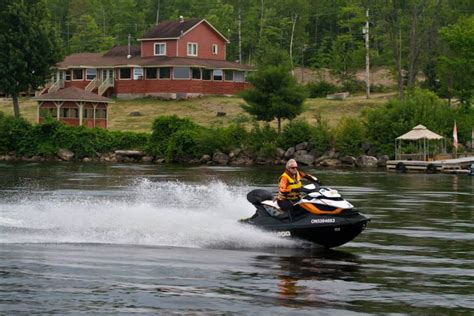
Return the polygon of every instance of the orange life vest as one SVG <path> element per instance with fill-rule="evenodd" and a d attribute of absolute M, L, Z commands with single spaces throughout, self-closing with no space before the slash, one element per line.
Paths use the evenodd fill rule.
<path fill-rule="evenodd" d="M 289 189 L 292 191 L 288 192 L 283 192 L 279 189 L 278 195 L 278 199 L 281 200 L 296 200 L 300 199 L 300 193 L 297 189 L 301 188 L 302 186 L 300 173 L 297 170 L 296 176 L 296 180 L 292 177 L 288 175 L 285 170 L 285 172 L 280 176 L 279 181 L 281 181 L 282 177 L 285 177 L 288 181 L 289 185 L 288 183 L 287 189 Z"/>

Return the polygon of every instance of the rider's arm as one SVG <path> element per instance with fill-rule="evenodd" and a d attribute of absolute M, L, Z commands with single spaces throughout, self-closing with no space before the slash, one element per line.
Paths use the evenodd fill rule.
<path fill-rule="evenodd" d="M 290 192 L 291 192 L 291 190 L 288 186 L 288 181 L 285 177 L 281 177 L 279 184 L 279 192 L 285 195 L 286 194 Z"/>

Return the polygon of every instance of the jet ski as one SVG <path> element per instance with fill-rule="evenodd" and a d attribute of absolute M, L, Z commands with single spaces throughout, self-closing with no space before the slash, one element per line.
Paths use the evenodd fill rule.
<path fill-rule="evenodd" d="M 292 237 L 312 242 L 326 248 L 331 248 L 343 245 L 358 236 L 366 227 L 370 218 L 359 212 L 335 190 L 325 187 L 319 187 L 318 182 L 306 185 L 301 188 L 301 199 L 294 206 L 292 211 L 288 213 L 280 209 L 272 193 L 263 189 L 255 189 L 247 194 L 247 200 L 256 207 L 256 212 L 251 218 L 241 220 L 241 222 L 274 232 L 281 237 Z"/>

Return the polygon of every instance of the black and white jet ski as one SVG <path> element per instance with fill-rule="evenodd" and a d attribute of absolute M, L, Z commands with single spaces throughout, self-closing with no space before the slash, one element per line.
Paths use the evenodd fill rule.
<path fill-rule="evenodd" d="M 263 189 L 255 189 L 248 193 L 247 198 L 256 208 L 256 213 L 250 218 L 241 220 L 241 222 L 257 226 L 263 229 L 275 232 L 280 237 L 293 237 L 309 241 L 327 248 L 337 247 L 351 241 L 365 229 L 370 219 L 354 208 L 352 204 L 342 198 L 338 191 L 315 184 L 309 184 L 302 187 L 301 200 L 296 203 L 293 210 L 289 213 L 280 209 L 272 193 Z"/>

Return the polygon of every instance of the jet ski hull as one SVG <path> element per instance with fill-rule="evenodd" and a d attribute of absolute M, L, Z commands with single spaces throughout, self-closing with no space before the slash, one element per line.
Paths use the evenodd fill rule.
<path fill-rule="evenodd" d="M 352 240 L 360 234 L 366 227 L 370 219 L 364 215 L 355 210 L 350 210 L 338 215 L 319 215 L 307 214 L 294 218 L 283 220 L 268 216 L 265 211 L 258 206 L 256 214 L 245 222 L 263 229 L 275 232 L 278 236 L 295 238 L 305 240 L 319 245 L 326 248 L 331 248 L 340 246 Z"/>

